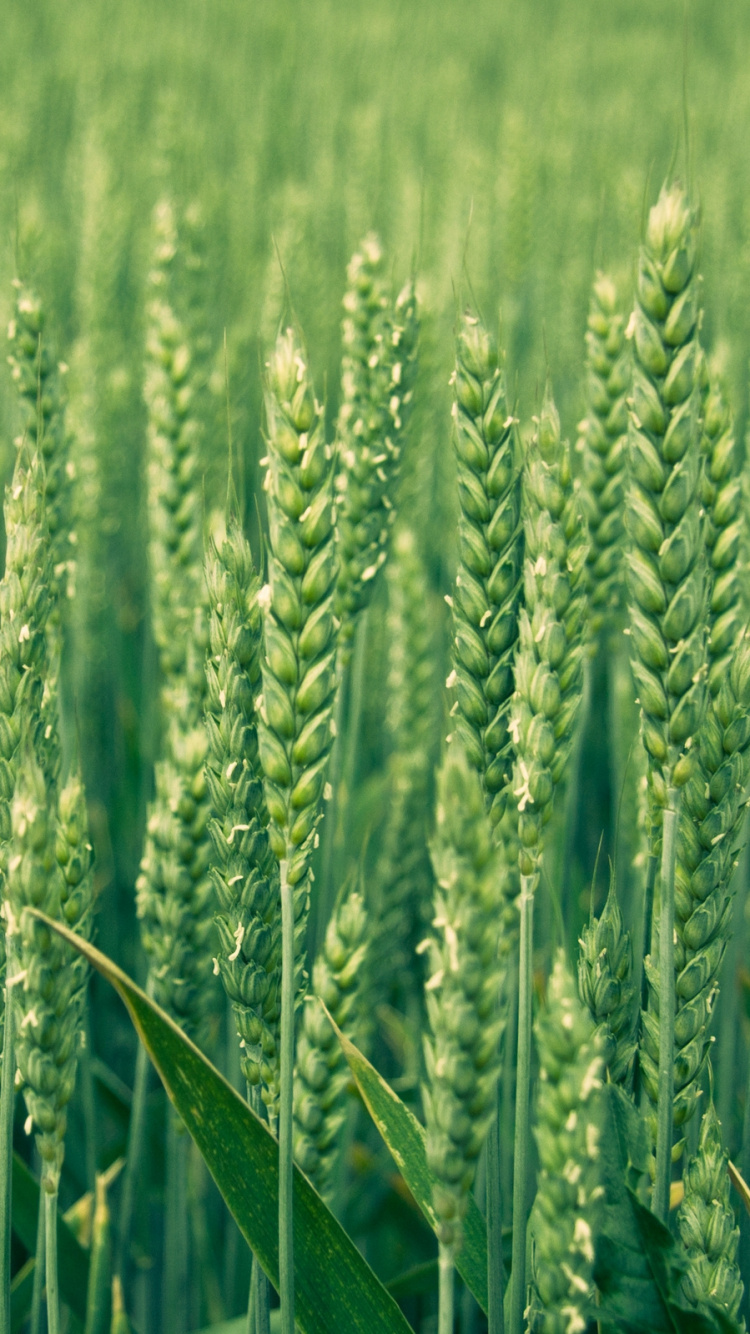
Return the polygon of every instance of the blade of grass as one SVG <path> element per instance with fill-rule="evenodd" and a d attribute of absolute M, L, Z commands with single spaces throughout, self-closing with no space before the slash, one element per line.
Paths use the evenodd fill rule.
<path fill-rule="evenodd" d="M 279 1283 L 278 1218 L 278 1142 L 245 1101 L 175 1023 L 130 978 L 96 948 L 41 914 L 36 915 L 78 950 L 118 991 L 174 1106 L 192 1136 L 245 1239 L 274 1285 Z M 294 1215 L 296 1320 L 301 1334 L 329 1334 L 331 1327 L 356 1334 L 409 1334 L 409 1326 L 398 1307 L 365 1261 L 350 1238 L 302 1174 L 294 1168 Z"/>

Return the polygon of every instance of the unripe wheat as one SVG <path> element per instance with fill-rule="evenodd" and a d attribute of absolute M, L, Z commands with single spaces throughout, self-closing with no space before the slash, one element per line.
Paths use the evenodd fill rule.
<path fill-rule="evenodd" d="M 568 445 L 562 442 L 558 412 L 547 387 L 540 417 L 529 445 L 524 478 L 524 606 L 520 614 L 520 636 L 515 663 L 515 692 L 511 708 L 511 729 L 516 751 L 513 791 L 517 801 L 520 844 L 519 863 L 522 874 L 529 877 L 538 870 L 542 849 L 542 831 L 551 814 L 555 789 L 564 776 L 582 695 L 587 603 L 585 591 L 586 531 L 571 473 Z"/>
<path fill-rule="evenodd" d="M 425 1037 L 427 1081 L 424 1091 L 427 1160 L 435 1178 L 432 1203 L 438 1220 L 438 1241 L 452 1253 L 460 1247 L 462 1225 L 480 1151 L 496 1111 L 496 1094 L 500 1068 L 499 1042 L 506 1019 L 500 993 L 503 976 L 496 921 L 503 902 L 498 871 L 499 852 L 495 848 L 479 781 L 458 743 L 450 744 L 438 776 L 436 830 L 432 853 L 436 879 L 433 934 L 423 943 L 429 954 L 430 974 L 424 990 L 430 1031 Z"/>
<path fill-rule="evenodd" d="M 279 336 L 268 366 L 266 385 L 268 465 L 266 484 L 269 519 L 269 579 L 264 602 L 265 617 L 262 702 L 259 713 L 259 742 L 270 821 L 271 844 L 279 860 L 288 862 L 287 873 L 295 898 L 295 948 L 297 967 L 301 972 L 309 901 L 310 858 L 314 845 L 332 736 L 336 641 L 333 602 L 335 574 L 332 449 L 325 441 L 322 407 L 317 403 L 302 348 L 291 328 Z"/>
<path fill-rule="evenodd" d="M 728 1154 L 722 1145 L 721 1128 L 712 1101 L 702 1119 L 698 1149 L 684 1171 L 684 1195 L 677 1218 L 679 1233 L 688 1255 L 688 1270 L 682 1280 L 682 1293 L 689 1305 L 699 1309 L 707 1302 L 714 1302 L 736 1320 L 743 1293 L 743 1283 L 737 1260 L 739 1232 L 731 1205 L 727 1165 Z"/>
<path fill-rule="evenodd" d="M 209 745 L 206 773 L 214 818 L 209 825 L 212 842 L 211 874 L 217 899 L 218 952 L 216 964 L 231 1002 L 243 1051 L 241 1065 L 248 1086 L 262 1085 L 263 1095 L 273 1107 L 278 1093 L 278 1044 L 280 945 L 279 866 L 270 847 L 258 750 L 255 698 L 260 689 L 260 663 L 262 620 L 258 599 L 260 580 L 254 569 L 250 548 L 236 519 L 231 521 L 224 541 L 209 543 L 206 571 L 210 611 L 210 648 L 206 663 L 207 685 L 206 723 Z"/>
<path fill-rule="evenodd" d="M 395 497 L 406 425 L 411 408 L 417 361 L 418 318 L 414 282 L 408 282 L 394 303 L 389 295 L 382 249 L 376 236 L 369 235 L 349 264 L 343 328 L 342 399 L 338 423 L 338 438 L 341 467 L 336 479 L 337 501 L 337 551 L 339 563 L 335 602 L 336 613 L 341 622 L 339 655 L 343 666 L 349 660 L 357 618 L 370 601 L 376 577 L 387 557 L 390 530 L 395 514 Z"/>
<path fill-rule="evenodd" d="M 458 334 L 455 376 L 455 435 L 461 515 L 459 525 L 459 561 L 453 605 L 454 633 L 454 666 L 458 706 L 455 727 L 470 761 L 481 774 L 493 825 L 501 819 L 507 803 L 513 756 L 508 727 L 508 704 L 513 691 L 513 657 L 517 642 L 524 532 L 520 520 L 520 471 L 515 458 L 514 418 L 508 411 L 504 371 L 493 339 L 475 316 L 465 315 Z"/>
<path fill-rule="evenodd" d="M 624 530 L 622 513 L 628 424 L 627 395 L 630 384 L 630 355 L 625 339 L 625 321 L 618 307 L 618 295 L 614 282 L 607 274 L 599 273 L 593 287 L 586 332 L 586 417 L 578 429 L 582 432 L 575 449 L 582 454 L 582 499 L 590 536 L 588 563 L 592 631 L 595 635 L 621 603 L 621 571 Z"/>
<path fill-rule="evenodd" d="M 322 1001 L 338 1027 L 353 1040 L 357 1039 L 368 922 L 364 897 L 354 889 L 346 896 L 329 923 L 324 943 L 313 968 L 312 993 L 305 1002 L 297 1048 L 294 1097 L 295 1134 L 295 1159 L 323 1196 L 329 1196 L 339 1147 L 339 1133 L 346 1116 L 346 1090 L 349 1079 L 348 1068 L 337 1037 L 321 1006 Z"/>
<path fill-rule="evenodd" d="M 593 1290 L 594 1242 L 598 1193 L 599 1124 L 597 1098 L 603 1075 L 603 1064 L 591 1018 L 578 1001 L 572 976 L 562 956 L 558 956 L 548 986 L 546 1005 L 535 1026 L 541 1068 L 535 1130 L 540 1162 L 539 1182 L 530 1222 L 533 1245 L 533 1281 L 527 1328 L 535 1334 L 567 1334 L 585 1329 Z"/>

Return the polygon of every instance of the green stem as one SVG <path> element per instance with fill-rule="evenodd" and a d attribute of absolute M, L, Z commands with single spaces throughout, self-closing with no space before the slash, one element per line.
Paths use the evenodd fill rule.
<path fill-rule="evenodd" d="M 58 1281 L 57 1248 L 57 1205 L 58 1197 L 56 1184 L 53 1191 L 42 1187 L 45 1197 L 45 1245 L 46 1267 L 47 1319 L 48 1334 L 60 1334 L 60 1315 Z"/>
<path fill-rule="evenodd" d="M 750 1063 L 749 1061 L 745 1099 L 742 1140 L 739 1161 L 739 1169 L 745 1181 L 750 1181 Z M 747 1209 L 740 1209 L 740 1236 L 738 1260 L 741 1275 L 750 1276 L 750 1214 Z M 746 1321 L 750 1320 L 750 1282 L 746 1281 L 741 1311 Z"/>
<path fill-rule="evenodd" d="M 0 1334 L 11 1334 L 11 1306 L 10 1302 L 11 1270 L 12 1159 L 15 1094 L 15 1007 L 11 1002 L 11 991 L 16 969 L 15 934 L 12 921 L 6 917 L 6 963 L 5 1010 L 2 1073 L 0 1090 Z M 10 916 L 10 906 L 6 901 L 6 910 Z"/>
<path fill-rule="evenodd" d="M 487 1143 L 487 1179 L 486 1202 L 488 1266 L 488 1334 L 504 1334 L 502 1223 L 502 1190 L 499 1143 L 500 1093 L 498 1089 L 497 1114 L 490 1128 Z"/>
<path fill-rule="evenodd" d="M 39 1194 L 36 1244 L 35 1253 L 35 1263 L 30 1320 L 29 1334 L 41 1334 L 41 1320 L 42 1298 L 45 1280 L 45 1215 L 44 1192 L 40 1190 Z"/>
<path fill-rule="evenodd" d="M 654 894 L 658 860 L 653 855 L 649 855 L 648 859 L 643 908 L 642 937 L 642 944 L 639 952 L 640 964 L 640 1005 L 642 1013 L 647 1011 L 649 997 L 648 980 L 644 964 L 644 960 L 651 948 L 651 942 L 653 923 L 653 912 Z M 636 1061 L 634 1080 L 634 1099 L 639 1103 L 640 1081 L 640 1062 Z"/>
<path fill-rule="evenodd" d="M 294 919 L 293 889 L 288 882 L 286 858 L 280 862 L 282 937 L 282 976 L 280 1054 L 279 1145 L 279 1291 L 281 1310 L 281 1334 L 294 1334 L 294 1266 L 293 1243 L 293 1120 L 294 1013 L 295 971 Z"/>
<path fill-rule="evenodd" d="M 748 876 L 748 847 L 746 843 L 730 889 L 735 889 L 731 911 L 732 929 L 723 966 L 722 987 L 719 998 L 718 1037 L 717 1045 L 720 1052 L 718 1071 L 716 1107 L 726 1138 L 726 1143 L 731 1155 L 737 1143 L 734 1108 L 736 1104 L 736 1079 L 739 1041 L 741 1032 L 739 1017 L 740 995 L 739 967 L 745 957 L 746 937 L 745 893 Z"/>
<path fill-rule="evenodd" d="M 119 1241 L 115 1271 L 125 1283 L 134 1204 L 136 1176 L 140 1166 L 144 1143 L 146 1120 L 146 1103 L 148 1087 L 149 1059 L 144 1045 L 138 1042 L 133 1093 L 129 1125 L 126 1160 L 123 1178 L 119 1219 Z M 152 995 L 152 983 L 149 977 L 146 994 Z"/>
<path fill-rule="evenodd" d="M 79 1062 L 85 1134 L 86 1185 L 88 1190 L 94 1191 L 96 1184 L 97 1157 L 96 1114 L 94 1084 L 91 1065 L 92 1059 L 92 1044 L 87 987 L 84 1010 L 83 1042 L 80 1053 Z"/>
<path fill-rule="evenodd" d="M 659 1052 L 656 1169 L 652 1200 L 653 1213 L 666 1224 L 669 1210 L 673 1121 L 675 996 L 674 973 L 674 893 L 677 825 L 678 819 L 678 791 L 670 787 L 663 819 L 659 931 Z"/>
<path fill-rule="evenodd" d="M 509 1321 L 509 1334 L 522 1334 L 524 1310 L 526 1303 L 526 1247 L 528 1174 L 531 1131 L 529 1113 L 531 1070 L 533 912 L 536 876 L 521 876 L 518 1011 L 518 1032 L 514 1150 L 512 1263 Z"/>
<path fill-rule="evenodd" d="M 315 955 L 323 942 L 328 919 L 332 910 L 335 897 L 335 884 L 333 870 L 336 827 L 334 815 L 337 810 L 341 781 L 343 754 L 343 735 L 345 711 L 345 697 L 347 682 L 347 673 L 341 667 L 337 674 L 337 685 L 333 716 L 334 732 L 328 776 L 333 796 L 331 802 L 331 817 L 323 821 L 320 876 L 315 917 Z"/>
<path fill-rule="evenodd" d="M 513 1127 L 518 1017 L 518 992 L 517 959 L 514 950 L 509 964 L 507 988 L 509 998 L 507 1023 L 504 1042 L 499 1125 L 503 1127 L 504 1132 L 500 1146 L 501 1160 L 501 1198 L 503 1209 L 502 1225 L 511 1225 L 513 1166 Z"/>
<path fill-rule="evenodd" d="M 183 1334 L 187 1326 L 188 1305 L 187 1300 L 188 1270 L 186 1170 L 187 1137 L 176 1114 L 170 1110 L 168 1115 L 166 1165 L 163 1312 L 162 1329 L 168 1334 Z"/>
<path fill-rule="evenodd" d="M 439 1247 L 439 1296 L 438 1319 L 438 1334 L 453 1334 L 454 1328 L 454 1263 L 452 1249 L 440 1242 Z"/>
<path fill-rule="evenodd" d="M 253 1253 L 251 1282 L 248 1306 L 248 1334 L 270 1334 L 270 1293 L 268 1281 L 255 1255 Z M 260 1086 L 251 1087 L 247 1084 L 247 1101 L 260 1116 L 262 1104 Z"/>
<path fill-rule="evenodd" d="M 350 800 L 357 774 L 358 742 L 363 700 L 367 612 L 365 607 L 356 626 L 353 657 L 349 669 L 339 666 L 337 695 L 334 710 L 335 733 L 328 775 L 332 793 L 327 820 L 323 821 L 321 883 L 317 897 L 315 948 L 317 953 L 323 942 L 340 882 L 340 857 L 346 841 L 347 822 Z"/>

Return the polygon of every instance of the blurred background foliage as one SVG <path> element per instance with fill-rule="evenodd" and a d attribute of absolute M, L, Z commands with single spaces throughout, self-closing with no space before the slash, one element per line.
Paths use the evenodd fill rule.
<path fill-rule="evenodd" d="M 524 424 L 539 405 L 547 367 L 569 437 L 582 413 L 583 336 L 592 275 L 603 264 L 629 288 L 642 220 L 671 164 L 690 184 L 701 205 L 706 347 L 723 347 L 741 436 L 747 411 L 746 372 L 750 330 L 750 79 L 750 12 L 743 0 L 607 0 L 273 0 L 121 0 L 116 6 L 97 0 L 4 0 L 0 49 L 0 316 L 9 317 L 15 275 L 32 282 L 50 311 L 49 334 L 66 362 L 77 474 L 78 590 L 65 675 L 81 746 L 96 846 L 101 947 L 140 975 L 133 893 L 158 742 L 156 658 L 149 630 L 145 524 L 143 367 L 144 311 L 153 207 L 165 190 L 188 208 L 200 270 L 206 376 L 205 512 L 224 504 L 229 433 L 239 459 L 248 528 L 259 551 L 256 493 L 262 438 L 261 368 L 284 307 L 301 323 L 332 430 L 339 389 L 341 301 L 348 258 L 368 229 L 379 231 L 398 283 L 416 266 L 423 312 L 420 372 L 401 502 L 421 542 L 432 602 L 435 680 L 447 673 L 447 611 L 442 601 L 453 576 L 454 497 L 449 382 L 456 311 L 471 296 L 490 324 L 500 324 L 511 395 Z M 576 909 L 564 926 L 572 941 L 581 927 L 600 832 L 612 856 L 616 784 L 621 783 L 631 732 L 617 736 L 610 779 L 605 734 L 595 709 L 584 745 L 579 812 L 558 854 Z M 365 837 L 379 828 L 388 797 L 386 581 L 381 582 L 367 629 L 354 832 L 338 870 L 359 859 Z M 101 1078 L 117 1138 L 119 1078 L 131 1081 L 133 1036 L 97 986 L 93 1041 L 112 1067 Z M 0 470 L 6 479 L 12 466 L 16 408 L 10 374 L 0 376 Z M 623 668 L 620 713 L 634 721 L 631 684 Z M 82 1173 L 71 1134 L 68 1173 Z"/>

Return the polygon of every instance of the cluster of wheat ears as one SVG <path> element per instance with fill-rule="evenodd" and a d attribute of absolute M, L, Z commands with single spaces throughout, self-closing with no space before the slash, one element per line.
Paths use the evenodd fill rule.
<path fill-rule="evenodd" d="M 247 1330 L 271 1329 L 270 1274 L 279 1296 L 281 1333 L 320 1328 L 295 1298 L 299 1169 L 316 1190 L 319 1210 L 337 1212 L 356 1107 L 366 1073 L 382 1091 L 375 1119 L 416 1197 L 405 1163 L 416 1153 L 439 1254 L 438 1334 L 455 1331 L 454 1266 L 472 1289 L 467 1253 L 478 1199 L 486 1236 L 486 1273 L 474 1290 L 491 1331 L 738 1330 L 742 1291 L 735 1210 L 749 1206 L 750 1102 L 746 1105 L 745 1160 L 730 1165 L 711 1093 L 711 1016 L 732 921 L 733 874 L 741 852 L 750 757 L 750 597 L 746 574 L 748 509 L 726 384 L 702 346 L 697 215 L 680 184 L 668 185 L 650 212 L 637 264 L 633 310 L 606 274 L 595 278 L 586 333 L 585 416 L 571 451 L 548 384 L 530 426 L 522 425 L 507 391 L 502 352 L 477 312 L 457 320 L 453 413 L 459 522 L 442 756 L 430 752 L 435 616 L 399 481 L 418 384 L 419 310 L 414 276 L 396 296 L 378 239 L 370 235 L 350 263 L 345 301 L 340 409 L 331 440 L 300 330 L 283 326 L 265 364 L 265 548 L 253 557 L 231 464 L 226 514 L 205 514 L 199 449 L 206 360 L 192 294 L 200 262 L 186 218 L 168 201 L 156 208 L 146 320 L 147 498 L 152 629 L 160 667 L 161 742 L 136 893 L 149 1010 L 204 1049 L 219 978 L 234 1025 L 247 1115 L 272 1142 L 279 1225 L 271 1262 L 260 1242 L 252 1263 Z M 0 1132 L 0 1334 L 20 1327 L 12 1314 L 14 1102 L 22 1092 L 40 1163 L 39 1224 L 31 1281 L 30 1329 L 58 1334 L 72 1318 L 60 1293 L 58 1191 L 77 1064 L 86 1077 L 87 983 L 97 911 L 80 760 L 62 768 L 60 730 L 68 705 L 60 671 L 76 581 L 74 453 L 66 420 L 65 381 L 38 297 L 19 282 L 8 339 L 21 416 L 15 469 L 5 497 L 6 561 L 0 591 L 0 827 L 5 983 Z M 533 978 L 534 924 L 551 818 L 572 784 L 589 663 L 624 630 L 641 718 L 629 765 L 639 804 L 641 922 L 626 932 L 613 874 L 604 910 L 584 928 L 576 962 L 559 949 L 546 983 Z M 393 798 L 374 890 L 364 875 L 339 883 L 340 843 L 347 838 L 366 614 L 385 567 Z M 149 1046 L 139 1045 L 126 1158 L 110 1232 L 107 1173 L 97 1177 L 85 1332 L 128 1329 L 130 1233 L 141 1184 Z M 164 1331 L 184 1334 L 189 1258 L 185 1220 L 189 1138 L 178 1094 L 170 1087 L 165 1166 Z M 423 1131 L 365 1059 L 380 1052 L 377 1019 L 382 1000 L 406 1016 L 423 1113 Z M 314 966 L 308 968 L 310 902 L 322 927 Z M 432 830 L 420 827 L 436 767 Z M 477 1327 L 468 1301 L 460 1309 L 462 1331 Z M 510 1253 L 503 1254 L 503 1218 L 512 1223 Z"/>

